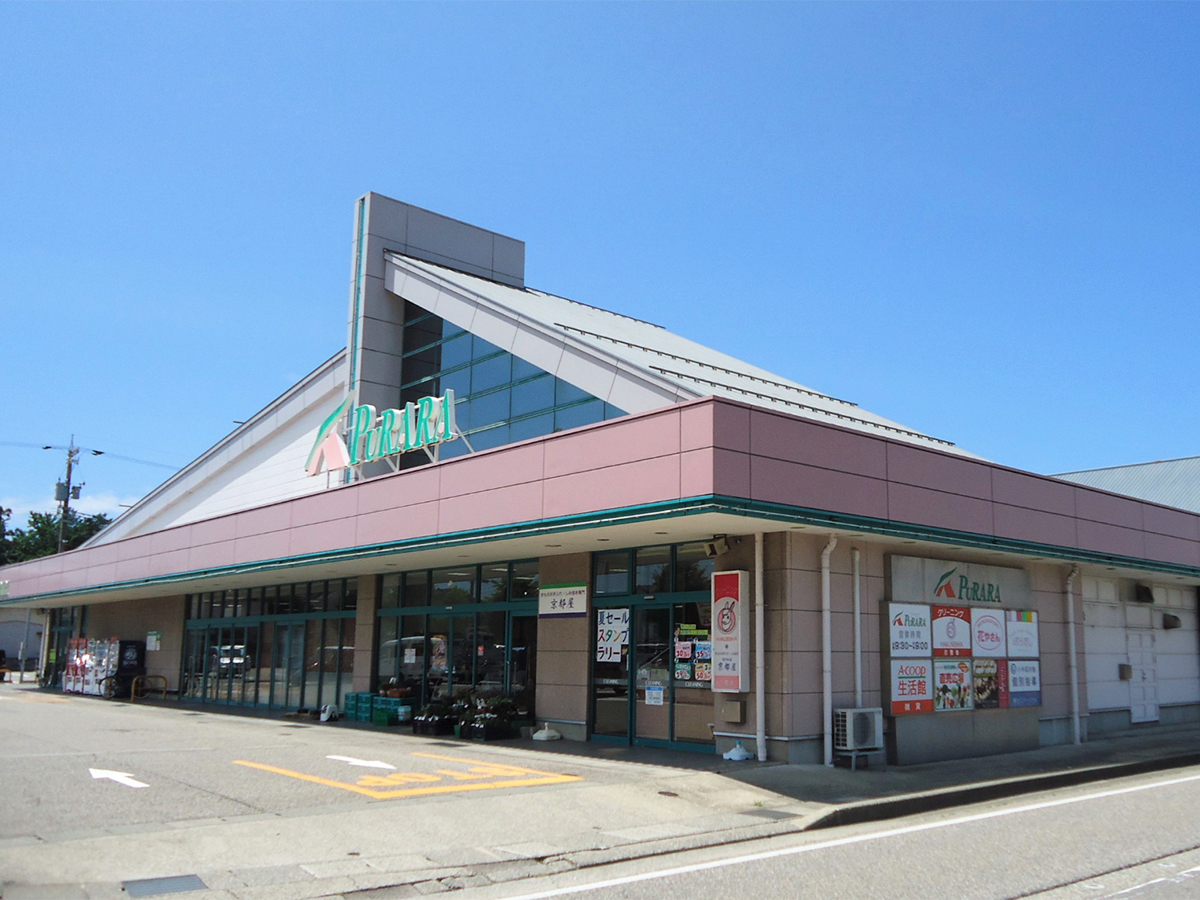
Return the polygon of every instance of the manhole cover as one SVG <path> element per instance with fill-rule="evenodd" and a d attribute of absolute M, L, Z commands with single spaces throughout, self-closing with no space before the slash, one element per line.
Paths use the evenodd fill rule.
<path fill-rule="evenodd" d="M 144 897 L 201 890 L 207 890 L 207 886 L 196 874 L 135 880 L 123 882 L 123 888 L 130 897 Z"/>

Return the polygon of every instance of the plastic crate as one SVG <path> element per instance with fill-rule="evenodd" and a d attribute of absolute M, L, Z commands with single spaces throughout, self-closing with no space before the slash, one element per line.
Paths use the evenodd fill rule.
<path fill-rule="evenodd" d="M 377 709 L 373 711 L 370 721 L 377 726 L 391 726 L 399 724 L 399 717 L 395 711 L 386 709 Z"/>

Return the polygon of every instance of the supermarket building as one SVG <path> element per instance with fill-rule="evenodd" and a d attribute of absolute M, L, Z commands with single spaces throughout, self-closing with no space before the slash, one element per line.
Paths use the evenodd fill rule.
<path fill-rule="evenodd" d="M 517 695 L 565 737 L 721 752 L 738 740 L 772 758 L 797 762 L 830 761 L 836 708 L 881 708 L 891 761 L 905 763 L 1014 751 L 1107 733 L 1200 722 L 1200 514 L 1003 466 L 643 322 L 525 287 L 522 242 L 371 193 L 356 202 L 347 346 L 74 552 L 0 568 L 0 606 L 49 611 L 42 660 L 61 671 L 70 637 L 152 638 L 146 665 L 186 702 L 283 711 L 340 702 L 347 692 L 390 690 L 421 704 L 481 691 Z"/>

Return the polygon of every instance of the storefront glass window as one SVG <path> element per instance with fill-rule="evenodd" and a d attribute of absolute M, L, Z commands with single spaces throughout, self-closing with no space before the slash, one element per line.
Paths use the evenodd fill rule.
<path fill-rule="evenodd" d="M 624 595 L 630 593 L 629 576 L 629 551 L 612 552 L 598 553 L 594 555 L 595 567 L 594 592 L 598 595 Z"/>
<path fill-rule="evenodd" d="M 508 584 L 509 568 L 507 564 L 489 564 L 481 567 L 480 590 L 480 602 L 500 602 L 508 599 Z"/>
<path fill-rule="evenodd" d="M 707 556 L 703 541 L 676 546 L 675 591 L 709 591 L 711 586 L 711 577 L 715 567 L 715 559 Z"/>
<path fill-rule="evenodd" d="M 670 578 L 671 572 L 670 567 L 671 549 L 668 545 L 659 547 L 641 548 L 636 551 L 636 564 L 634 594 L 657 594 L 671 591 Z"/>
<path fill-rule="evenodd" d="M 404 596 L 404 607 L 421 607 L 429 604 L 428 581 L 428 572 L 421 571 L 407 573 L 404 577 L 405 581 Z"/>
<path fill-rule="evenodd" d="M 433 570 L 431 579 L 433 586 L 432 605 L 436 607 L 470 603 L 475 602 L 475 567 L 459 567 L 449 569 Z"/>
<path fill-rule="evenodd" d="M 381 580 L 379 608 L 383 609 L 398 607 L 400 604 L 400 574 L 385 575 Z"/>
<path fill-rule="evenodd" d="M 526 598 L 537 599 L 540 581 L 539 576 L 539 563 L 535 561 L 512 563 L 512 598 L 517 599 Z"/>

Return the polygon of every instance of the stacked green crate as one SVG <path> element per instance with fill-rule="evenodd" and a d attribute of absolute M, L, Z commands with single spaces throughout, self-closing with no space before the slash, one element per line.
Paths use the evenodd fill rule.
<path fill-rule="evenodd" d="M 375 725 L 395 725 L 399 723 L 399 717 L 398 712 L 401 702 L 399 698 L 375 697 L 373 701 L 371 720 Z"/>

